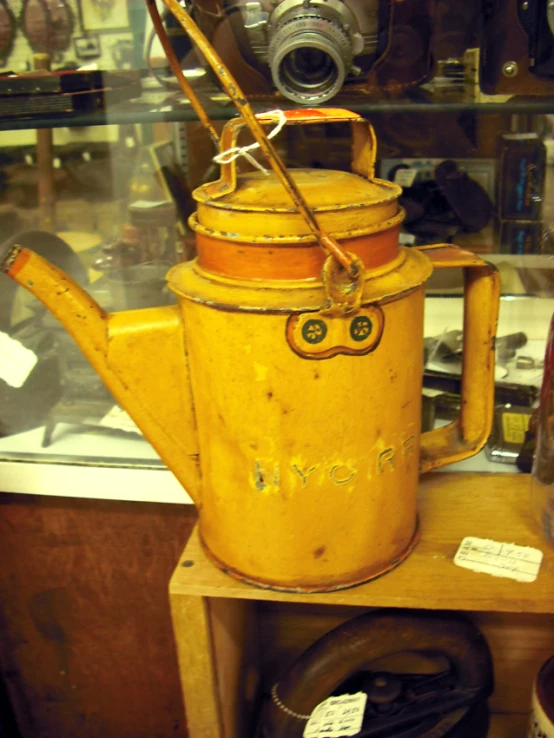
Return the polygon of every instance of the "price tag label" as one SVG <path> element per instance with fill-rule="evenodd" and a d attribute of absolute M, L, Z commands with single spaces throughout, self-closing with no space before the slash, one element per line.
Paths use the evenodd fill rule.
<path fill-rule="evenodd" d="M 141 434 L 140 430 L 126 411 L 116 405 L 101 419 L 100 424 L 102 426 L 127 432 Z"/>
<path fill-rule="evenodd" d="M 412 187 L 418 174 L 418 170 L 413 168 L 399 168 L 396 172 L 394 178 L 394 182 L 402 187 Z"/>
<path fill-rule="evenodd" d="M 367 697 L 365 693 L 360 692 L 353 695 L 342 695 L 328 698 L 314 709 L 304 729 L 304 738 L 339 738 L 343 736 L 353 736 L 361 731 Z"/>
<path fill-rule="evenodd" d="M 495 576 L 509 578 L 522 582 L 530 583 L 536 580 L 543 558 L 543 554 L 539 549 L 474 537 L 465 537 L 454 557 L 454 564 L 460 567 L 469 569 L 476 572 L 485 573 Z"/>
<path fill-rule="evenodd" d="M 0 379 L 3 379 L 10 387 L 18 388 L 22 387 L 39 359 L 34 352 L 24 347 L 21 343 L 0 331 Z"/>
<path fill-rule="evenodd" d="M 445 394 L 444 390 L 439 390 L 431 388 L 423 387 L 422 390 L 422 395 L 427 397 L 432 398 Z"/>
<path fill-rule="evenodd" d="M 506 442 L 521 445 L 525 442 L 525 434 L 528 428 L 531 412 L 529 414 L 504 412 L 502 415 L 502 424 L 504 437 Z"/>

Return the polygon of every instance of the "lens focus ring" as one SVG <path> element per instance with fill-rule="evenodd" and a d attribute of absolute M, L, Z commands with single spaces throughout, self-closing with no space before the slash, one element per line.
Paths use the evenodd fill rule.
<path fill-rule="evenodd" d="M 352 53 L 350 39 L 337 23 L 315 16 L 301 16 L 288 21 L 279 26 L 272 37 L 269 48 L 269 61 L 274 84 L 284 96 L 300 104 L 316 104 L 325 102 L 334 96 L 341 88 L 352 65 Z"/>

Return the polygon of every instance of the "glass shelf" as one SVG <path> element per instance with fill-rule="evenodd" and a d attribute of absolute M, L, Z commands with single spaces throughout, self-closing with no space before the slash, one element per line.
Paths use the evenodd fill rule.
<path fill-rule="evenodd" d="M 554 98 L 515 96 L 508 99 L 502 96 L 487 96 L 456 91 L 432 90 L 419 87 L 408 91 L 402 96 L 371 96 L 361 92 L 343 91 L 327 104 L 318 107 L 340 107 L 349 109 L 364 116 L 379 114 L 406 113 L 438 113 L 477 112 L 481 114 L 539 114 L 554 113 Z M 151 86 L 152 79 L 147 81 L 140 97 L 118 103 L 111 103 L 106 111 L 66 113 L 44 113 L 22 117 L 3 117 L 0 121 L 0 131 L 47 128 L 98 126 L 112 124 L 121 124 L 196 121 L 197 117 L 189 102 L 181 93 Z M 227 120 L 237 115 L 236 108 L 214 83 L 201 79 L 193 86 L 203 106 L 213 120 Z M 275 108 L 289 109 L 300 107 L 276 94 L 251 100 L 252 107 L 259 112 Z"/>
<path fill-rule="evenodd" d="M 183 225 L 194 204 L 189 193 L 207 176 L 216 177 L 211 143 L 199 124 L 178 128 L 154 124 L 198 121 L 190 102 L 179 92 L 166 89 L 151 78 L 143 78 L 141 96 L 124 100 L 125 94 L 138 94 L 138 85 L 106 103 L 106 110 L 54 113 L 55 108 L 72 109 L 71 101 L 43 95 L 28 117 L 0 117 L 5 183 L 1 205 L 20 230 L 43 229 L 44 215 L 40 208 L 36 129 L 57 128 L 52 142 L 59 165 L 51 161 L 52 215 L 56 231 L 73 257 L 73 248 L 87 269 L 87 286 L 105 310 L 117 310 L 132 297 L 132 279 L 122 285 L 90 267 L 107 249 L 122 244 L 125 235 L 131 253 L 147 262 L 140 249 L 157 259 L 155 248 L 169 248 L 172 260 L 193 255 L 193 238 Z M 182 493 L 152 447 L 140 434 L 104 426 L 105 415 L 116 401 L 96 394 L 100 380 L 87 370 L 49 322 L 35 327 L 55 343 L 52 357 L 41 354 L 41 387 L 2 401 L 7 411 L 15 400 L 13 417 L 6 411 L 0 421 L 0 474 L 11 491 L 49 490 L 55 473 L 61 475 L 64 493 L 118 498 L 137 482 L 120 480 L 119 473 L 155 475 L 173 481 L 166 501 L 180 501 Z M 498 131 L 535 131 L 548 145 L 548 160 L 554 160 L 554 114 L 549 121 L 540 116 L 554 111 L 554 98 L 487 96 L 432 83 L 397 96 L 372 96 L 349 88 L 324 106 L 349 108 L 370 119 L 376 128 L 381 158 L 379 176 L 387 179 L 398 162 L 414 161 L 422 183 L 429 181 L 438 162 L 453 156 L 493 199 Z M 501 254 L 492 222 L 476 233 L 455 232 L 456 243 L 493 261 L 501 272 L 503 295 L 499 336 L 523 331 L 528 339 L 523 356 L 540 366 L 547 326 L 554 309 L 554 211 L 549 194 L 554 186 L 554 166 L 547 166 L 542 226 L 544 235 L 541 254 Z M 297 129 L 281 139 L 282 153 L 289 166 L 348 168 L 352 149 L 348 131 L 333 129 L 328 137 L 316 126 L 312 137 Z M 462 271 L 440 270 L 429 280 L 425 319 L 426 338 L 462 328 Z M 229 120 L 239 114 L 229 98 L 205 75 L 191 83 L 213 121 Z M 537 389 L 543 369 L 517 370 L 516 359 L 500 372 L 522 387 Z M 484 452 L 455 471 L 512 471 L 515 467 L 487 461 Z M 276 95 L 256 98 L 250 102 L 257 112 L 297 106 Z M 150 219 L 134 206 L 178 201 L 187 207 L 162 209 L 159 221 L 153 208 Z M 10 332 L 30 307 L 21 295 L 7 323 Z M 152 131 L 116 130 L 118 125 L 152 124 Z M 78 393 L 78 402 L 62 402 L 68 387 Z M 155 279 L 151 296 L 164 302 Z M 86 404 L 89 390 L 99 404 Z M 36 397 L 45 395 L 44 407 L 38 407 Z M 68 416 L 68 404 L 74 408 L 75 422 Z M 37 411 L 27 424 L 18 422 Z M 428 221 L 435 227 L 432 211 Z"/>

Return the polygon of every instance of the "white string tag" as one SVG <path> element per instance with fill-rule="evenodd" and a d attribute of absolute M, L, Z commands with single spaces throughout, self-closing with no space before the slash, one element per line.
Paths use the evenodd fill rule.
<path fill-rule="evenodd" d="M 265 167 L 250 154 L 250 152 L 260 147 L 259 142 L 255 142 L 247 146 L 239 147 L 239 146 L 228 149 L 214 156 L 213 161 L 218 164 L 228 164 L 236 160 L 238 157 L 243 156 L 251 164 L 260 171 L 267 175 L 269 174 Z M 259 114 L 255 117 L 260 118 L 275 116 L 278 118 L 275 128 L 266 136 L 271 139 L 278 135 L 287 122 L 286 116 L 282 110 L 277 109 L 265 113 Z"/>

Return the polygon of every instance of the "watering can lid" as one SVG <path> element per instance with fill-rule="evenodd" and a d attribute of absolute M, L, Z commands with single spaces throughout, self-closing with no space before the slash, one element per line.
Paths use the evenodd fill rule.
<path fill-rule="evenodd" d="M 315 242 L 315 237 L 282 184 L 273 173 L 257 172 L 239 175 L 231 185 L 221 180 L 198 188 L 193 194 L 198 204 L 197 211 L 188 222 L 198 235 L 252 243 L 307 242 Z M 398 204 L 398 198 L 402 191 L 398 185 L 378 179 L 367 179 L 352 173 L 334 170 L 314 169 L 289 170 L 305 199 L 325 231 L 337 238 L 346 239 L 398 227 L 404 215 Z M 222 193 L 221 184 L 228 191 Z"/>
<path fill-rule="evenodd" d="M 397 200 L 402 191 L 397 184 L 378 179 L 368 180 L 356 174 L 344 171 L 321 169 L 290 169 L 290 173 L 307 201 L 314 211 L 329 211 L 348 208 L 364 208 Z M 235 188 L 220 195 L 214 188 L 214 183 L 200 187 L 193 194 L 195 201 L 220 209 L 230 209 L 240 211 L 262 211 L 297 212 L 289 195 L 273 172 L 252 172 L 238 175 Z"/>

